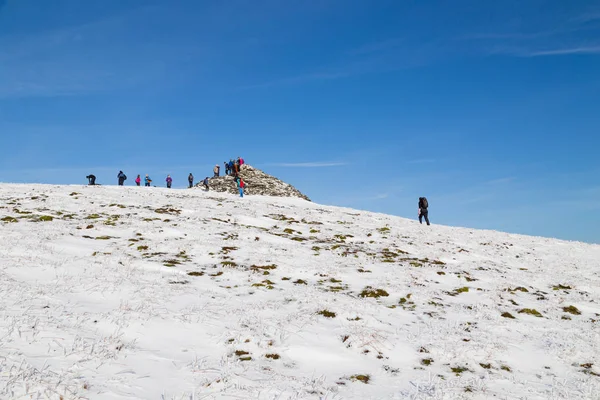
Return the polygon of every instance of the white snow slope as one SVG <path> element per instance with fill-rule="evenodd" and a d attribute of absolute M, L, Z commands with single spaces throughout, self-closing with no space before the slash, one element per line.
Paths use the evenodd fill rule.
<path fill-rule="evenodd" d="M 549 239 L 434 225 L 429 227 L 402 218 L 320 205 L 293 198 L 244 197 L 193 190 L 170 190 L 157 188 L 60 186 L 2 184 L 0 188 L 0 399 L 558 399 L 600 399 L 600 246 Z"/>

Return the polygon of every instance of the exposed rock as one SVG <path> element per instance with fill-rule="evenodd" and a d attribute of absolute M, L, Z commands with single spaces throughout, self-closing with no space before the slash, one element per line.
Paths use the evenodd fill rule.
<path fill-rule="evenodd" d="M 284 182 L 266 173 L 247 164 L 244 163 L 239 174 L 245 183 L 245 194 L 250 195 L 258 195 L 282 197 L 295 197 L 310 201 L 310 199 L 291 185 Z M 209 178 L 209 183 L 210 191 L 225 192 L 235 194 L 239 192 L 232 176 L 221 176 L 217 177 Z M 202 183 L 198 183 L 195 187 L 202 187 Z"/>

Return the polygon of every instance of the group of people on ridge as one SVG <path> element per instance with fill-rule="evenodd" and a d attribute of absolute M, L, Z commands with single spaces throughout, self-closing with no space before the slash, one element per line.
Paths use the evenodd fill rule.
<path fill-rule="evenodd" d="M 231 159 L 229 163 L 225 162 L 225 176 L 233 176 L 236 187 L 239 191 L 242 198 L 245 184 L 239 174 L 241 167 L 244 163 L 244 159 L 238 156 L 237 160 Z M 127 177 L 123 171 L 119 171 L 117 177 L 119 186 L 123 186 L 127 178 Z M 96 185 L 96 175 L 91 174 L 86 177 L 89 185 Z M 151 186 L 152 180 L 147 173 L 144 179 L 144 186 L 149 187 Z M 170 174 L 166 176 L 166 187 L 171 189 L 173 180 Z M 217 163 L 213 169 L 214 177 L 220 177 L 220 167 Z M 202 182 L 202 185 L 208 192 L 209 188 L 209 178 L 207 175 Z M 194 187 L 194 177 L 191 172 L 188 177 L 189 188 Z M 135 180 L 136 185 L 141 187 L 142 177 L 138 174 Z"/>
<path fill-rule="evenodd" d="M 226 176 L 233 176 L 236 187 L 240 193 L 240 197 L 244 196 L 245 183 L 239 175 L 239 171 L 244 163 L 244 161 L 240 156 L 235 162 L 232 158 L 229 163 L 225 162 L 225 172 Z M 418 219 L 421 224 L 425 218 L 426 225 L 431 225 L 428 216 L 428 209 L 429 205 L 426 197 L 419 197 L 418 206 Z M 117 176 L 119 186 L 123 186 L 127 176 L 120 170 Z M 96 185 L 96 179 L 95 175 L 91 174 L 85 177 L 89 180 L 89 185 Z M 147 173 L 144 179 L 144 183 L 146 187 L 151 187 L 152 180 Z M 209 188 L 209 177 L 205 177 L 201 184 L 208 192 Z M 220 177 L 220 168 L 217 163 L 213 169 L 214 177 Z M 191 172 L 188 177 L 189 188 L 192 188 L 194 184 L 194 177 Z M 167 175 L 166 182 L 167 188 L 171 188 L 173 179 L 170 175 Z M 140 187 L 141 181 L 141 176 L 138 174 L 135 180 L 136 185 Z"/>
<path fill-rule="evenodd" d="M 239 157 L 235 160 L 231 158 L 229 162 L 224 162 L 225 172 L 226 175 L 233 175 L 234 177 L 238 176 L 238 174 L 244 164 L 244 159 L 238 156 Z"/>

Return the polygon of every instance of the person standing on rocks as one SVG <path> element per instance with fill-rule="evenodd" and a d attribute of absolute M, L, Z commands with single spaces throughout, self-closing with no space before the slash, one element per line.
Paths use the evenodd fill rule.
<path fill-rule="evenodd" d="M 190 188 L 194 187 L 193 186 L 194 177 L 193 176 L 191 172 L 188 177 L 189 187 Z"/>
<path fill-rule="evenodd" d="M 203 181 L 203 186 L 205 187 L 206 191 L 209 191 L 209 179 L 210 178 L 206 177 L 205 178 Z"/>
<path fill-rule="evenodd" d="M 170 175 L 168 175 L 166 179 L 167 188 L 171 188 L 172 183 L 172 179 Z"/>
<path fill-rule="evenodd" d="M 230 175 L 237 175 L 236 170 L 235 172 L 235 167 L 233 159 L 230 159 L 229 166 L 230 171 Z"/>
<path fill-rule="evenodd" d="M 428 202 L 426 197 L 421 197 L 420 196 L 418 205 L 419 217 L 419 221 L 422 225 L 422 219 L 425 218 L 426 223 L 429 227 L 430 223 L 428 217 Z"/>
<path fill-rule="evenodd" d="M 123 186 L 124 182 L 127 178 L 123 171 L 119 171 L 118 178 L 118 184 L 119 186 Z"/>
<path fill-rule="evenodd" d="M 242 178 L 238 176 L 238 177 L 235 178 L 235 181 L 240 194 L 240 197 L 244 198 L 244 193 L 245 183 L 242 179 Z"/>
<path fill-rule="evenodd" d="M 227 177 L 230 173 L 229 166 L 227 162 L 224 162 L 224 168 L 225 174 Z"/>
<path fill-rule="evenodd" d="M 217 163 L 213 169 L 214 177 L 219 177 L 220 175 L 220 167 Z"/>

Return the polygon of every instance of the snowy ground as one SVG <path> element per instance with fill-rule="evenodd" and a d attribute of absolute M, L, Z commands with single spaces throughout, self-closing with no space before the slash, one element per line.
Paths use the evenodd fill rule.
<path fill-rule="evenodd" d="M 170 190 L 155 188 L 22 185 L 0 185 L 0 399 L 412 399 L 600 399 L 600 246 L 443 226 L 426 227 L 402 218 L 314 204 L 301 200 L 206 193 L 201 190 Z"/>

